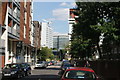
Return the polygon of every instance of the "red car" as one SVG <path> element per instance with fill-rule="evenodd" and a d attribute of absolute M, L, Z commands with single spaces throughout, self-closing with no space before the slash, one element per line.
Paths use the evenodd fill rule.
<path fill-rule="evenodd" d="M 66 70 L 62 76 L 61 80 L 98 80 L 98 78 L 94 71 L 95 70 L 90 69 L 92 68 L 82 67 L 70 67 L 70 68 Z"/>

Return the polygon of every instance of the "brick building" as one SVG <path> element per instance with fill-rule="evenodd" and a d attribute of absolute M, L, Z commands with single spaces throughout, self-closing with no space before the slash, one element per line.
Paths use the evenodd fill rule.
<path fill-rule="evenodd" d="M 0 66 L 1 67 L 5 66 L 3 65 L 6 64 L 10 63 L 25 62 L 31 62 L 31 48 L 32 48 L 30 39 L 31 35 L 31 31 L 32 19 L 32 14 L 31 16 L 32 9 L 31 11 L 32 4 L 31 0 L 24 0 L 24 2 L 17 2 L 17 0 L 13 0 L 10 2 L 1 2 L 0 5 L 1 3 L 0 9 L 1 7 L 0 15 L 1 19 L 0 20 L 0 45 L 1 43 L 0 48 L 0 57 L 1 61 L 0 64 L 3 64 L 1 65 Z"/>

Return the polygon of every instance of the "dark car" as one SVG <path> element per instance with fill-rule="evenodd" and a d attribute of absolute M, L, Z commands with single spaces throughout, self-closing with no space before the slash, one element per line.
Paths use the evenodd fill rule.
<path fill-rule="evenodd" d="M 94 71 L 95 70 L 90 69 L 92 68 L 80 67 L 69 67 L 71 68 L 67 69 L 66 70 L 62 76 L 61 80 L 98 80 L 98 78 Z"/>
<path fill-rule="evenodd" d="M 58 74 L 60 75 L 58 76 L 62 76 L 65 70 L 69 68 L 69 67 L 73 67 L 73 65 L 69 62 L 65 62 L 67 63 L 63 63 L 61 66 L 61 69 Z"/>
<path fill-rule="evenodd" d="M 25 76 L 25 75 L 22 65 L 18 63 L 14 63 L 10 64 L 6 64 L 2 70 L 2 78 L 20 78 L 24 76 Z"/>
<path fill-rule="evenodd" d="M 23 67 L 26 77 L 27 76 L 31 75 L 31 68 L 30 64 L 26 63 L 21 63 Z"/>

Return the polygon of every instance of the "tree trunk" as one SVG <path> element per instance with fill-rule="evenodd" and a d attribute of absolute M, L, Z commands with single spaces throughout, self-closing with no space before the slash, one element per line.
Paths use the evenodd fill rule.
<path fill-rule="evenodd" d="M 99 53 L 99 57 L 101 60 L 102 55 L 101 54 L 101 50 L 99 44 L 97 44 L 97 49 Z"/>

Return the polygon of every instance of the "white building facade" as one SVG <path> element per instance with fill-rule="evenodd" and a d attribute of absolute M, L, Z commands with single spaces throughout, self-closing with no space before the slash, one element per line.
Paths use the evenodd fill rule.
<path fill-rule="evenodd" d="M 5 64 L 15 63 L 26 62 L 31 62 L 31 48 L 30 43 L 31 43 L 29 38 L 30 36 L 31 24 L 32 26 L 31 21 L 32 21 L 31 16 L 31 9 L 32 5 L 31 4 L 31 0 L 29 0 L 27 3 L 27 0 L 24 0 L 24 2 L 20 2 L 15 0 L 11 0 L 11 2 L 1 2 L 2 6 L 1 5 L 2 10 L 0 11 L 0 15 L 2 12 L 2 24 L 0 21 L 0 62 L 1 60 L 0 64 L 3 64 L 1 65 L 0 66 L 0 67 L 4 67 Z"/>
<path fill-rule="evenodd" d="M 41 47 L 44 47 L 53 48 L 53 30 L 49 24 L 50 23 L 42 22 L 41 25 Z"/>
<path fill-rule="evenodd" d="M 68 32 L 69 36 L 69 40 L 71 40 L 71 36 L 73 29 L 73 24 L 75 24 L 76 23 L 75 18 L 79 17 L 73 13 L 77 10 L 75 9 L 69 9 L 69 34 Z"/>

